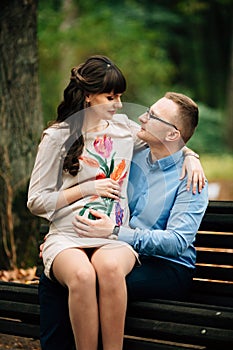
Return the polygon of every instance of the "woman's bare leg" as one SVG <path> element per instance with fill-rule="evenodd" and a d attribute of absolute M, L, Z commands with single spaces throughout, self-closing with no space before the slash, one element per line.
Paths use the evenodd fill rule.
<path fill-rule="evenodd" d="M 98 309 L 96 293 L 96 273 L 85 252 L 79 249 L 67 249 L 58 254 L 58 255 L 55 259 L 53 265 L 53 273 L 57 280 L 63 285 L 68 287 L 69 293 L 69 310 L 70 318 L 75 340 L 77 350 L 96 350 L 98 346 L 98 334 L 99 328 Z"/>
<path fill-rule="evenodd" d="M 129 248 L 121 246 L 115 247 L 111 245 L 105 246 L 97 250 L 93 255 L 91 261 L 96 270 L 99 286 L 99 311 L 101 328 L 103 345 L 103 350 L 121 350 L 123 346 L 123 340 L 127 301 L 127 293 L 125 277 L 132 269 L 135 263 L 135 257 L 133 253 Z"/>

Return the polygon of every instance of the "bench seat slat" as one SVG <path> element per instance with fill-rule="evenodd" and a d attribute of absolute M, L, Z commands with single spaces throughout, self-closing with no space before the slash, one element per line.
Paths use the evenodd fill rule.
<path fill-rule="evenodd" d="M 125 336 L 123 350 L 204 350 L 207 348 L 203 346 L 196 346 L 189 344 L 183 344 L 175 342 L 161 341 L 157 341 L 153 339 L 149 340 L 146 340 L 142 338 L 138 337 L 133 337 Z"/>
<path fill-rule="evenodd" d="M 201 326 L 210 327 L 216 327 L 224 329 L 233 329 L 233 318 L 232 309 L 228 308 L 216 308 L 200 305 L 195 305 L 191 303 L 183 303 L 175 302 L 165 303 L 161 301 L 154 300 L 153 303 L 149 302 L 138 302 L 131 304 L 129 304 L 128 308 L 127 315 L 134 317 L 141 317 L 142 314 L 144 318 L 153 319 L 165 321 L 167 320 L 167 315 L 169 312 L 169 321 L 177 323 L 193 324 Z"/>
<path fill-rule="evenodd" d="M 20 302 L 15 302 L 3 300 L 1 300 L 0 307 L 0 318 L 1 316 L 18 319 L 24 321 L 26 320 L 33 324 L 37 324 L 39 323 L 40 313 L 40 308 L 38 304 L 32 304 Z"/>
<path fill-rule="evenodd" d="M 7 282 L 0 281 L 1 299 L 6 299 L 4 300 L 10 299 L 10 300 L 26 302 L 31 303 L 38 303 L 38 285 L 30 285 L 30 289 L 29 286 L 21 283 Z"/>
<path fill-rule="evenodd" d="M 216 346 L 221 346 L 224 350 L 224 345 L 229 347 L 225 349 L 230 349 L 229 346 L 233 346 L 233 330 L 226 329 L 220 329 L 212 327 L 205 327 L 194 325 L 183 324 L 179 324 L 171 322 L 166 322 L 154 320 L 141 319 L 137 318 L 130 317 L 126 319 L 126 334 L 136 334 L 139 336 L 145 336 L 157 339 L 161 338 L 163 339 L 170 340 L 170 339 L 181 342 L 191 342 L 196 344 L 205 345 L 206 343 L 205 339 L 206 339 L 205 335 L 208 334 L 208 343 Z"/>
<path fill-rule="evenodd" d="M 20 336 L 30 338 L 39 339 L 40 333 L 40 328 L 38 324 L 37 325 L 33 325 L 29 323 L 19 322 L 17 322 L 9 320 L 1 319 L 0 317 L 0 329 L 2 333 L 12 335 Z"/>
<path fill-rule="evenodd" d="M 191 292 L 189 296 L 189 301 L 193 301 L 198 303 L 210 305 L 225 306 L 227 306 L 233 308 L 233 285 L 231 284 L 227 284 L 211 281 L 213 282 L 211 282 L 204 280 L 200 280 L 194 279 L 193 284 Z"/>

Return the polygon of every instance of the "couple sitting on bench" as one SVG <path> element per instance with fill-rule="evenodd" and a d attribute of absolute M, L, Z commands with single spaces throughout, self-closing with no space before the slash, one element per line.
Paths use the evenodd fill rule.
<path fill-rule="evenodd" d="M 70 82 L 64 93 L 64 100 L 58 108 L 58 120 L 44 132 L 31 178 L 29 189 L 28 207 L 34 214 L 47 218 L 51 223 L 42 252 L 45 271 L 41 278 L 39 289 L 41 312 L 41 350 L 70 349 L 75 345 L 80 350 L 97 349 L 100 324 L 104 350 L 122 350 L 127 300 L 150 298 L 183 299 L 189 291 L 194 273 L 196 253 L 193 245 L 197 231 L 208 203 L 207 187 L 202 171 L 194 172 L 192 190 L 187 189 L 190 185 L 190 173 L 185 177 L 182 167 L 185 160 L 191 160 L 199 167 L 197 155 L 183 147 L 192 135 L 198 123 L 198 106 L 184 94 L 167 93 L 139 117 L 141 128 L 124 115 L 114 114 L 121 105 L 120 95 L 125 91 L 125 80 L 118 68 L 107 57 L 95 56 L 73 70 Z M 133 148 L 138 150 L 131 161 Z M 197 181 L 200 188 L 196 191 Z"/>

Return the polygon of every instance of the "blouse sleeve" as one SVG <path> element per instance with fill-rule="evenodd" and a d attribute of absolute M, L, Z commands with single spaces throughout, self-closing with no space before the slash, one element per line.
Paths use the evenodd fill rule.
<path fill-rule="evenodd" d="M 50 133 L 45 132 L 43 136 L 42 140 L 38 148 L 38 152 L 36 158 L 30 181 L 28 195 L 28 200 L 27 205 L 30 211 L 35 215 L 45 218 L 50 221 L 51 221 L 54 215 L 59 194 L 59 188 L 62 182 L 62 152 L 61 145 L 58 145 L 55 138 L 48 134 Z"/>

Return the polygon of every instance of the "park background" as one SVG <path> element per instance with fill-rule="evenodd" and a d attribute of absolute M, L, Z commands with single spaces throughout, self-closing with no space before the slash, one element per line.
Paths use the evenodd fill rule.
<path fill-rule="evenodd" d="M 62 92 L 67 84 L 71 68 L 82 62 L 90 55 L 101 54 L 108 56 L 121 68 L 127 78 L 127 89 L 122 101 L 144 106 L 148 106 L 167 91 L 177 91 L 191 96 L 200 106 L 200 121 L 197 131 L 188 145 L 200 154 L 201 160 L 211 187 L 210 199 L 225 200 L 233 200 L 233 73 L 232 0 L 117 0 L 113 1 L 109 0 L 0 0 L 0 87 L 1 91 L 0 120 L 1 131 L 0 150 L 0 270 L 33 267 L 37 263 L 40 220 L 31 215 L 26 208 L 27 192 L 28 183 L 42 129 L 52 120 L 56 118 L 56 109 L 62 98 Z"/>

